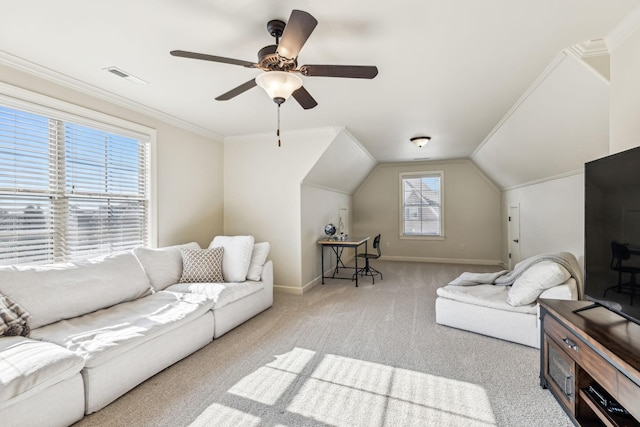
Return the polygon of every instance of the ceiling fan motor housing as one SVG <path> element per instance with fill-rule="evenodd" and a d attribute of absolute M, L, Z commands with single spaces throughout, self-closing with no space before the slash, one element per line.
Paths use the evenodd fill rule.
<path fill-rule="evenodd" d="M 290 59 L 282 57 L 277 53 L 278 45 L 270 45 L 261 49 L 258 53 L 258 63 L 262 69 L 267 70 L 286 71 L 295 70 L 297 67 L 297 63 L 296 59 Z"/>

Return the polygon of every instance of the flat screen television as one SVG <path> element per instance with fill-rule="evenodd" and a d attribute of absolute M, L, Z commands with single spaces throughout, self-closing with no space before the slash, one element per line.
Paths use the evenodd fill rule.
<path fill-rule="evenodd" d="M 632 304 L 630 290 L 626 286 L 618 293 L 618 272 L 611 267 L 612 255 L 612 242 L 617 242 L 626 246 L 630 253 L 630 258 L 623 261 L 623 265 L 640 267 L 640 147 L 585 163 L 584 177 L 585 185 L 585 298 L 619 313 L 628 319 L 640 324 L 640 272 L 636 278 L 638 285 Z M 631 278 L 629 273 L 622 273 L 622 283 L 630 282 Z"/>

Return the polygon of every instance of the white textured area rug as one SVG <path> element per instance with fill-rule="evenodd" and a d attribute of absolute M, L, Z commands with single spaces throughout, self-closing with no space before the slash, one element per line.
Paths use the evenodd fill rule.
<path fill-rule="evenodd" d="M 363 279 L 358 288 L 348 280 L 329 280 L 301 296 L 276 294 L 274 306 L 192 355 L 155 376 L 99 412 L 83 419 L 77 426 L 251 426 L 255 427 L 342 426 L 571 426 L 570 421 L 548 391 L 539 387 L 539 353 L 536 349 L 435 324 L 434 304 L 437 287 L 444 285 L 464 271 L 495 271 L 492 267 L 378 261 L 375 266 L 384 273 L 384 280 Z"/>

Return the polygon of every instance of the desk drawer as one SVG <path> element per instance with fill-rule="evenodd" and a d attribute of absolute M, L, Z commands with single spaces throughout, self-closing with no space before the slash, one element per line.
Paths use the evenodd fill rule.
<path fill-rule="evenodd" d="M 597 382 L 604 388 L 611 393 L 615 393 L 617 389 L 617 370 L 585 343 L 555 319 L 547 315 L 544 319 L 544 329 L 546 334 L 550 337 L 572 358 Z"/>

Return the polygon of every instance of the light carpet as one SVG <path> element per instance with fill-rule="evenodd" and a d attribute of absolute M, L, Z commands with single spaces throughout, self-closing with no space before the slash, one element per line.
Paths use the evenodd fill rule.
<path fill-rule="evenodd" d="M 77 426 L 249 426 L 253 427 L 344 426 L 572 426 L 571 422 L 548 391 L 539 386 L 539 353 L 536 349 L 435 324 L 434 304 L 437 289 L 465 271 L 490 272 L 500 268 L 462 265 L 378 261 L 375 266 L 384 273 L 384 280 L 362 279 L 358 288 L 348 280 L 327 280 L 325 285 L 318 285 L 303 296 L 276 294 L 273 307 L 216 340 L 206 347 L 148 380 L 96 414 L 85 417 Z"/>

